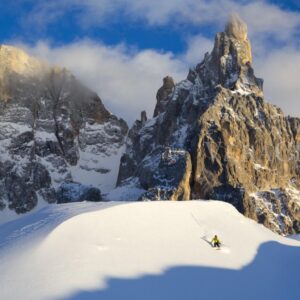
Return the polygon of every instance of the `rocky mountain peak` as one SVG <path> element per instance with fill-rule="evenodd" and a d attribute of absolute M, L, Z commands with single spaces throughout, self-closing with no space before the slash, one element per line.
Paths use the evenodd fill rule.
<path fill-rule="evenodd" d="M 236 14 L 232 14 L 229 19 L 225 27 L 225 33 L 230 40 L 231 47 L 234 48 L 230 51 L 232 55 L 233 54 L 237 55 L 238 64 L 242 67 L 249 64 L 252 64 L 252 53 L 251 44 L 248 38 L 248 31 L 246 23 Z"/>
<path fill-rule="evenodd" d="M 216 34 L 214 46 L 213 50 L 210 54 L 206 54 L 204 59 L 201 63 L 197 65 L 195 69 L 190 71 L 188 79 L 193 82 L 200 79 L 200 82 L 207 87 L 213 88 L 218 85 L 220 85 L 231 90 L 240 90 L 245 93 L 254 93 L 259 96 L 263 97 L 263 81 L 255 76 L 252 66 L 252 57 L 251 44 L 247 36 L 247 27 L 241 19 L 236 14 L 230 17 L 224 31 Z"/>
<path fill-rule="evenodd" d="M 154 118 L 144 123 L 137 121 L 129 132 L 126 144 L 126 151 L 121 160 L 118 184 L 143 189 L 138 199 L 164 200 L 215 199 L 231 203 L 241 212 L 278 233 L 285 234 L 300 232 L 300 146 L 299 142 L 300 120 L 296 118 L 286 118 L 280 109 L 264 101 L 262 87 L 263 81 L 255 76 L 252 66 L 252 58 L 250 41 L 247 37 L 247 27 L 238 16 L 231 16 L 224 31 L 216 34 L 214 47 L 195 68 L 190 70 L 186 79 L 176 84 L 166 77 L 163 86 L 158 90 Z"/>

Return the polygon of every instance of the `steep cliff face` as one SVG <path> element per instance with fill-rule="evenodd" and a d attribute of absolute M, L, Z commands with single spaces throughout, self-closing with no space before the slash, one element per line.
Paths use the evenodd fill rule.
<path fill-rule="evenodd" d="M 188 73 L 187 78 L 164 93 L 163 102 L 158 100 L 153 119 L 146 122 L 137 121 L 130 131 L 126 145 L 126 151 L 121 160 L 118 185 L 125 185 L 133 182 L 148 191 L 140 199 L 157 199 L 214 199 L 230 202 L 247 216 L 260 222 L 274 231 L 284 234 L 300 232 L 300 169 L 299 146 L 300 120 L 296 118 L 286 118 L 280 109 L 264 101 L 262 86 L 264 81 L 255 77 L 252 67 L 251 45 L 247 37 L 247 27 L 239 17 L 233 15 L 226 26 L 226 30 L 216 35 L 214 48 L 211 54 L 206 54 L 204 60 Z M 166 163 L 170 164 L 168 172 L 162 167 Z M 185 157 L 185 163 L 179 158 L 178 153 Z"/>
<path fill-rule="evenodd" d="M 10 46 L 1 46 L 0 51 L 0 202 L 1 208 L 7 207 L 19 213 L 27 212 L 36 206 L 39 199 L 54 202 L 73 201 L 76 197 L 65 197 L 75 190 L 80 194 L 84 192 L 85 200 L 97 201 L 101 199 L 100 191 L 105 192 L 114 186 L 117 175 L 115 170 L 117 166 L 127 129 L 125 121 L 119 119 L 106 110 L 102 102 L 98 96 L 80 83 L 70 72 L 59 67 L 52 67 L 29 56 L 21 50 Z"/>

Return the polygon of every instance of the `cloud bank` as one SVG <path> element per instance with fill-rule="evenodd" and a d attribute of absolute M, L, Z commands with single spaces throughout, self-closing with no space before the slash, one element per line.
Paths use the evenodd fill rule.
<path fill-rule="evenodd" d="M 161 86 L 163 77 L 168 74 L 172 75 L 177 80 L 183 78 L 186 67 L 181 60 L 175 58 L 172 53 L 160 53 L 154 50 L 136 51 L 129 48 L 124 45 L 113 47 L 107 46 L 87 40 L 83 40 L 66 46 L 51 48 L 46 42 L 40 42 L 34 47 L 25 47 L 28 52 L 52 63 L 64 66 L 70 70 L 84 83 L 93 90 L 97 92 L 102 99 L 106 107 L 115 114 L 125 119 L 131 124 L 135 119 L 139 117 L 141 110 L 146 110 L 148 114 L 152 116 L 154 107 L 156 93 L 157 89 Z"/>
<path fill-rule="evenodd" d="M 176 82 L 185 79 L 189 68 L 202 60 L 205 52 L 211 50 L 213 42 L 201 36 L 197 36 L 189 41 L 188 48 L 184 54 L 177 56 L 171 53 L 158 52 L 153 50 L 135 51 L 124 45 L 112 47 L 86 40 L 81 41 L 65 46 L 53 48 L 44 42 L 40 42 L 34 47 L 25 47 L 27 51 L 54 64 L 63 65 L 69 69 L 82 81 L 88 86 L 99 94 L 106 106 L 115 114 L 125 119 L 131 124 L 139 115 L 142 110 L 146 110 L 148 116 L 152 116 L 156 100 L 156 92 L 162 84 L 162 78 L 167 75 L 172 76 Z M 266 100 L 279 106 L 288 114 L 300 117 L 300 86 L 299 82 L 300 74 L 300 51 L 291 47 L 271 52 L 267 55 L 260 56 L 255 58 L 255 67 L 256 75 L 265 79 L 265 92 Z"/>
<path fill-rule="evenodd" d="M 258 57 L 256 64 L 256 74 L 263 77 L 265 81 L 264 86 L 265 97 L 266 101 L 270 102 L 282 108 L 285 113 L 294 116 L 300 117 L 300 50 L 292 47 L 286 47 L 282 49 L 273 51 L 266 56 Z"/>
<path fill-rule="evenodd" d="M 230 12 L 238 12 L 248 25 L 249 33 L 253 46 L 255 71 L 257 76 L 265 79 L 265 95 L 267 100 L 283 108 L 286 113 L 300 117 L 300 86 L 299 82 L 300 74 L 300 13 L 282 9 L 267 1 L 259 0 L 255 1 L 233 0 L 129 0 L 56 0 L 50 1 L 34 0 L 25 0 L 33 5 L 24 21 L 25 26 L 42 28 L 60 20 L 69 12 L 73 11 L 77 23 L 83 28 L 106 26 L 123 18 L 133 26 L 172 27 L 181 32 L 181 27 L 185 24 L 196 27 L 212 25 L 215 29 L 222 30 Z M 186 36 L 186 50 L 182 54 L 177 54 L 150 49 L 146 50 L 133 49 L 130 45 L 121 44 L 114 46 L 110 46 L 91 40 L 81 39 L 67 45 L 54 46 L 42 40 L 33 46 L 25 46 L 29 52 L 53 63 L 65 66 L 87 85 L 98 93 L 107 107 L 115 114 L 126 119 L 131 124 L 138 117 L 141 110 L 146 110 L 151 117 L 154 109 L 156 91 L 161 86 L 163 77 L 170 74 L 177 82 L 185 78 L 189 67 L 195 65 L 201 61 L 205 52 L 212 50 L 213 40 L 199 34 L 194 36 Z"/>

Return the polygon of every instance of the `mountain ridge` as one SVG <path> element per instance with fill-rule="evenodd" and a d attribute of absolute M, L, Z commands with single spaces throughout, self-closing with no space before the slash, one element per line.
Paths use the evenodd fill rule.
<path fill-rule="evenodd" d="M 217 34 L 212 52 L 206 54 L 203 61 L 189 71 L 187 78 L 171 88 L 165 84 L 173 80 L 165 78 L 163 87 L 159 91 L 153 120 L 138 120 L 129 131 L 126 147 L 126 151 L 121 160 L 118 182 L 119 187 L 133 186 L 144 189 L 145 193 L 138 198 L 142 199 L 163 200 L 215 199 L 231 203 L 247 216 L 282 234 L 300 232 L 300 159 L 299 155 L 300 119 L 285 117 L 279 108 L 264 101 L 263 90 L 263 80 L 256 77 L 252 65 L 251 44 L 247 37 L 247 27 L 238 16 L 232 16 L 226 26 L 225 31 Z"/>

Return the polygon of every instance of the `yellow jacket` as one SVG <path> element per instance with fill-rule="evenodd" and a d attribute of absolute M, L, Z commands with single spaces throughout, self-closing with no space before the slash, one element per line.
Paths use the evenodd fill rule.
<path fill-rule="evenodd" d="M 221 241 L 217 238 L 219 237 L 214 237 L 211 242 L 213 244 L 217 243 L 221 243 Z"/>

